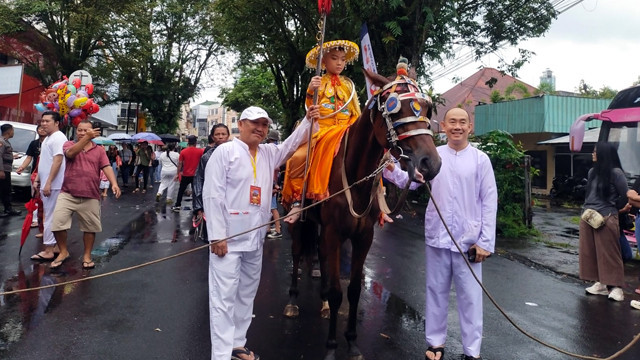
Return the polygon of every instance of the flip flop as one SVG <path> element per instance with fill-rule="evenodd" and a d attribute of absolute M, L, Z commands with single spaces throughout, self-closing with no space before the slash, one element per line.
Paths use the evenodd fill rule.
<path fill-rule="evenodd" d="M 51 271 L 52 270 L 56 270 L 60 269 L 62 265 L 70 256 L 69 254 L 68 256 L 63 259 L 59 261 L 53 261 L 50 266 Z"/>
<path fill-rule="evenodd" d="M 254 353 L 246 347 L 242 348 L 239 348 L 233 349 L 232 353 L 231 360 L 245 360 L 237 355 L 243 354 L 244 355 L 253 356 L 253 360 L 260 360 L 260 356 Z"/>
<path fill-rule="evenodd" d="M 87 270 L 96 268 L 95 267 L 95 262 L 94 264 L 93 260 L 89 260 L 91 261 L 83 261 L 82 264 L 82 269 Z"/>
<path fill-rule="evenodd" d="M 31 260 L 43 262 L 49 261 L 53 261 L 55 259 L 55 255 L 54 254 L 51 258 L 47 258 L 41 255 L 41 253 L 38 253 L 30 257 Z"/>
<path fill-rule="evenodd" d="M 438 352 L 441 355 L 439 360 L 444 360 L 444 356 L 445 352 L 444 347 L 435 347 L 429 346 L 427 350 L 425 353 L 425 359 L 428 360 L 430 360 L 429 359 L 426 354 L 426 352 L 432 352 L 435 355 L 433 356 L 437 356 Z"/>

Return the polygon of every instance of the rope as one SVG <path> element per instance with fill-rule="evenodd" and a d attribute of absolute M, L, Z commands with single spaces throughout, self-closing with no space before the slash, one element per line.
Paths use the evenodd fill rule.
<path fill-rule="evenodd" d="M 520 332 L 534 341 L 542 345 L 565 355 L 580 359 L 593 360 L 611 360 L 618 357 L 627 351 L 637 343 L 640 339 L 640 333 L 635 335 L 631 342 L 630 342 L 620 350 L 612 355 L 606 358 L 582 355 L 569 352 L 546 342 L 529 333 L 518 325 L 497 302 L 482 283 L 473 270 L 469 261 L 463 252 L 457 241 L 454 238 L 441 213 L 436 201 L 435 201 L 428 182 L 426 186 L 430 195 L 430 198 L 447 232 L 460 254 L 463 258 L 475 280 L 480 286 L 485 294 L 496 308 L 505 318 L 513 326 Z"/>
<path fill-rule="evenodd" d="M 30 288 L 14 290 L 10 291 L 0 292 L 0 296 L 4 296 L 8 295 L 40 290 L 73 284 L 109 276 L 118 274 L 145 267 L 195 252 L 208 247 L 213 244 L 230 239 L 234 237 L 248 233 L 272 224 L 277 220 L 272 220 L 268 222 L 250 229 L 204 245 L 172 255 L 161 258 L 144 263 L 120 269 L 105 273 L 54 284 Z M 375 170 L 372 173 L 337 192 L 320 201 L 314 203 L 289 214 L 294 215 L 321 204 L 326 201 L 347 191 L 352 187 L 369 180 L 373 178 L 385 168 L 392 160 L 388 160 L 384 162 Z"/>

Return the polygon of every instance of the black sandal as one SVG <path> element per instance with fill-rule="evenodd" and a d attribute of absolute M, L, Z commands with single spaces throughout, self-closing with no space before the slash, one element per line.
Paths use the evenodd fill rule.
<path fill-rule="evenodd" d="M 248 356 L 252 356 L 252 352 L 246 347 L 242 348 L 234 349 L 233 348 L 231 356 L 231 360 L 245 360 L 237 355 L 241 354 L 248 355 Z M 260 360 L 260 356 L 254 353 L 253 354 L 254 360 Z"/>
<path fill-rule="evenodd" d="M 439 353 L 441 354 L 440 359 L 440 360 L 444 360 L 444 356 L 445 352 L 444 347 L 435 347 L 429 346 L 425 353 L 425 360 L 429 360 L 429 359 L 426 354 L 426 352 L 431 352 L 435 354 L 433 355 L 437 355 Z"/>

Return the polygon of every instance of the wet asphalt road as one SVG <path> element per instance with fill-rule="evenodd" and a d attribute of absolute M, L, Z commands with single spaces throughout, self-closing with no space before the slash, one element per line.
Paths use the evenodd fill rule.
<path fill-rule="evenodd" d="M 0 297 L 0 359 L 206 359 L 210 357 L 207 292 L 207 252 L 204 250 L 138 270 L 46 291 Z M 613 304 L 604 297 L 586 297 L 582 282 L 546 271 L 537 270 L 499 256 L 493 256 L 484 266 L 485 285 L 509 315 L 528 332 L 561 348 L 586 355 L 609 356 L 640 333 L 640 312 L 629 308 L 628 301 Z M 38 265 L 27 258 L 37 250 L 37 240 L 30 236 L 19 262 L 17 258 L 21 218 L 0 218 L 0 279 L 3 290 L 58 282 L 107 272 L 139 264 L 199 246 L 189 236 L 189 212 L 167 213 L 165 206 L 155 206 L 152 191 L 145 195 L 126 194 L 119 200 L 107 199 L 103 206 L 103 233 L 98 236 L 93 252 L 98 265 L 94 271 L 80 271 L 81 237 L 76 227 L 69 236 L 73 258 L 65 263 L 60 274 L 51 274 L 47 265 Z M 365 266 L 365 279 L 359 311 L 358 341 L 366 359 L 424 359 L 424 247 L 421 218 L 406 217 L 376 232 L 376 237 Z M 290 266 L 289 238 L 285 235 L 283 239 L 266 241 L 263 273 L 254 311 L 255 317 L 248 335 L 248 345 L 265 359 L 323 359 L 328 321 L 320 319 L 319 281 L 310 278 L 305 271 L 301 276 L 300 318 L 286 320 L 281 314 L 287 300 Z M 485 298 L 483 355 L 485 359 L 570 359 L 530 340 L 515 330 Z M 458 359 L 461 352 L 460 333 L 456 311 L 450 311 L 446 359 Z M 338 324 L 339 358 L 346 358 L 346 343 L 343 336 L 347 311 L 345 294 Z M 640 359 L 640 344 L 618 359 Z"/>

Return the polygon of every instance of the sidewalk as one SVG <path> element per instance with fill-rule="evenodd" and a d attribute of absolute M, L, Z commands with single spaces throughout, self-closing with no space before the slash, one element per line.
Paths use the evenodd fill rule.
<path fill-rule="evenodd" d="M 501 255 L 532 266 L 552 271 L 560 275 L 578 279 L 579 266 L 578 259 L 579 237 L 578 222 L 580 214 L 580 208 L 567 208 L 556 206 L 552 206 L 543 201 L 541 206 L 534 207 L 533 221 L 535 228 L 541 232 L 541 237 L 537 239 L 508 239 L 498 238 L 496 245 L 496 252 Z M 640 283 L 640 260 L 635 259 L 625 263 L 625 280 L 627 285 L 624 290 L 627 299 L 640 299 L 640 295 L 633 293 Z"/>

